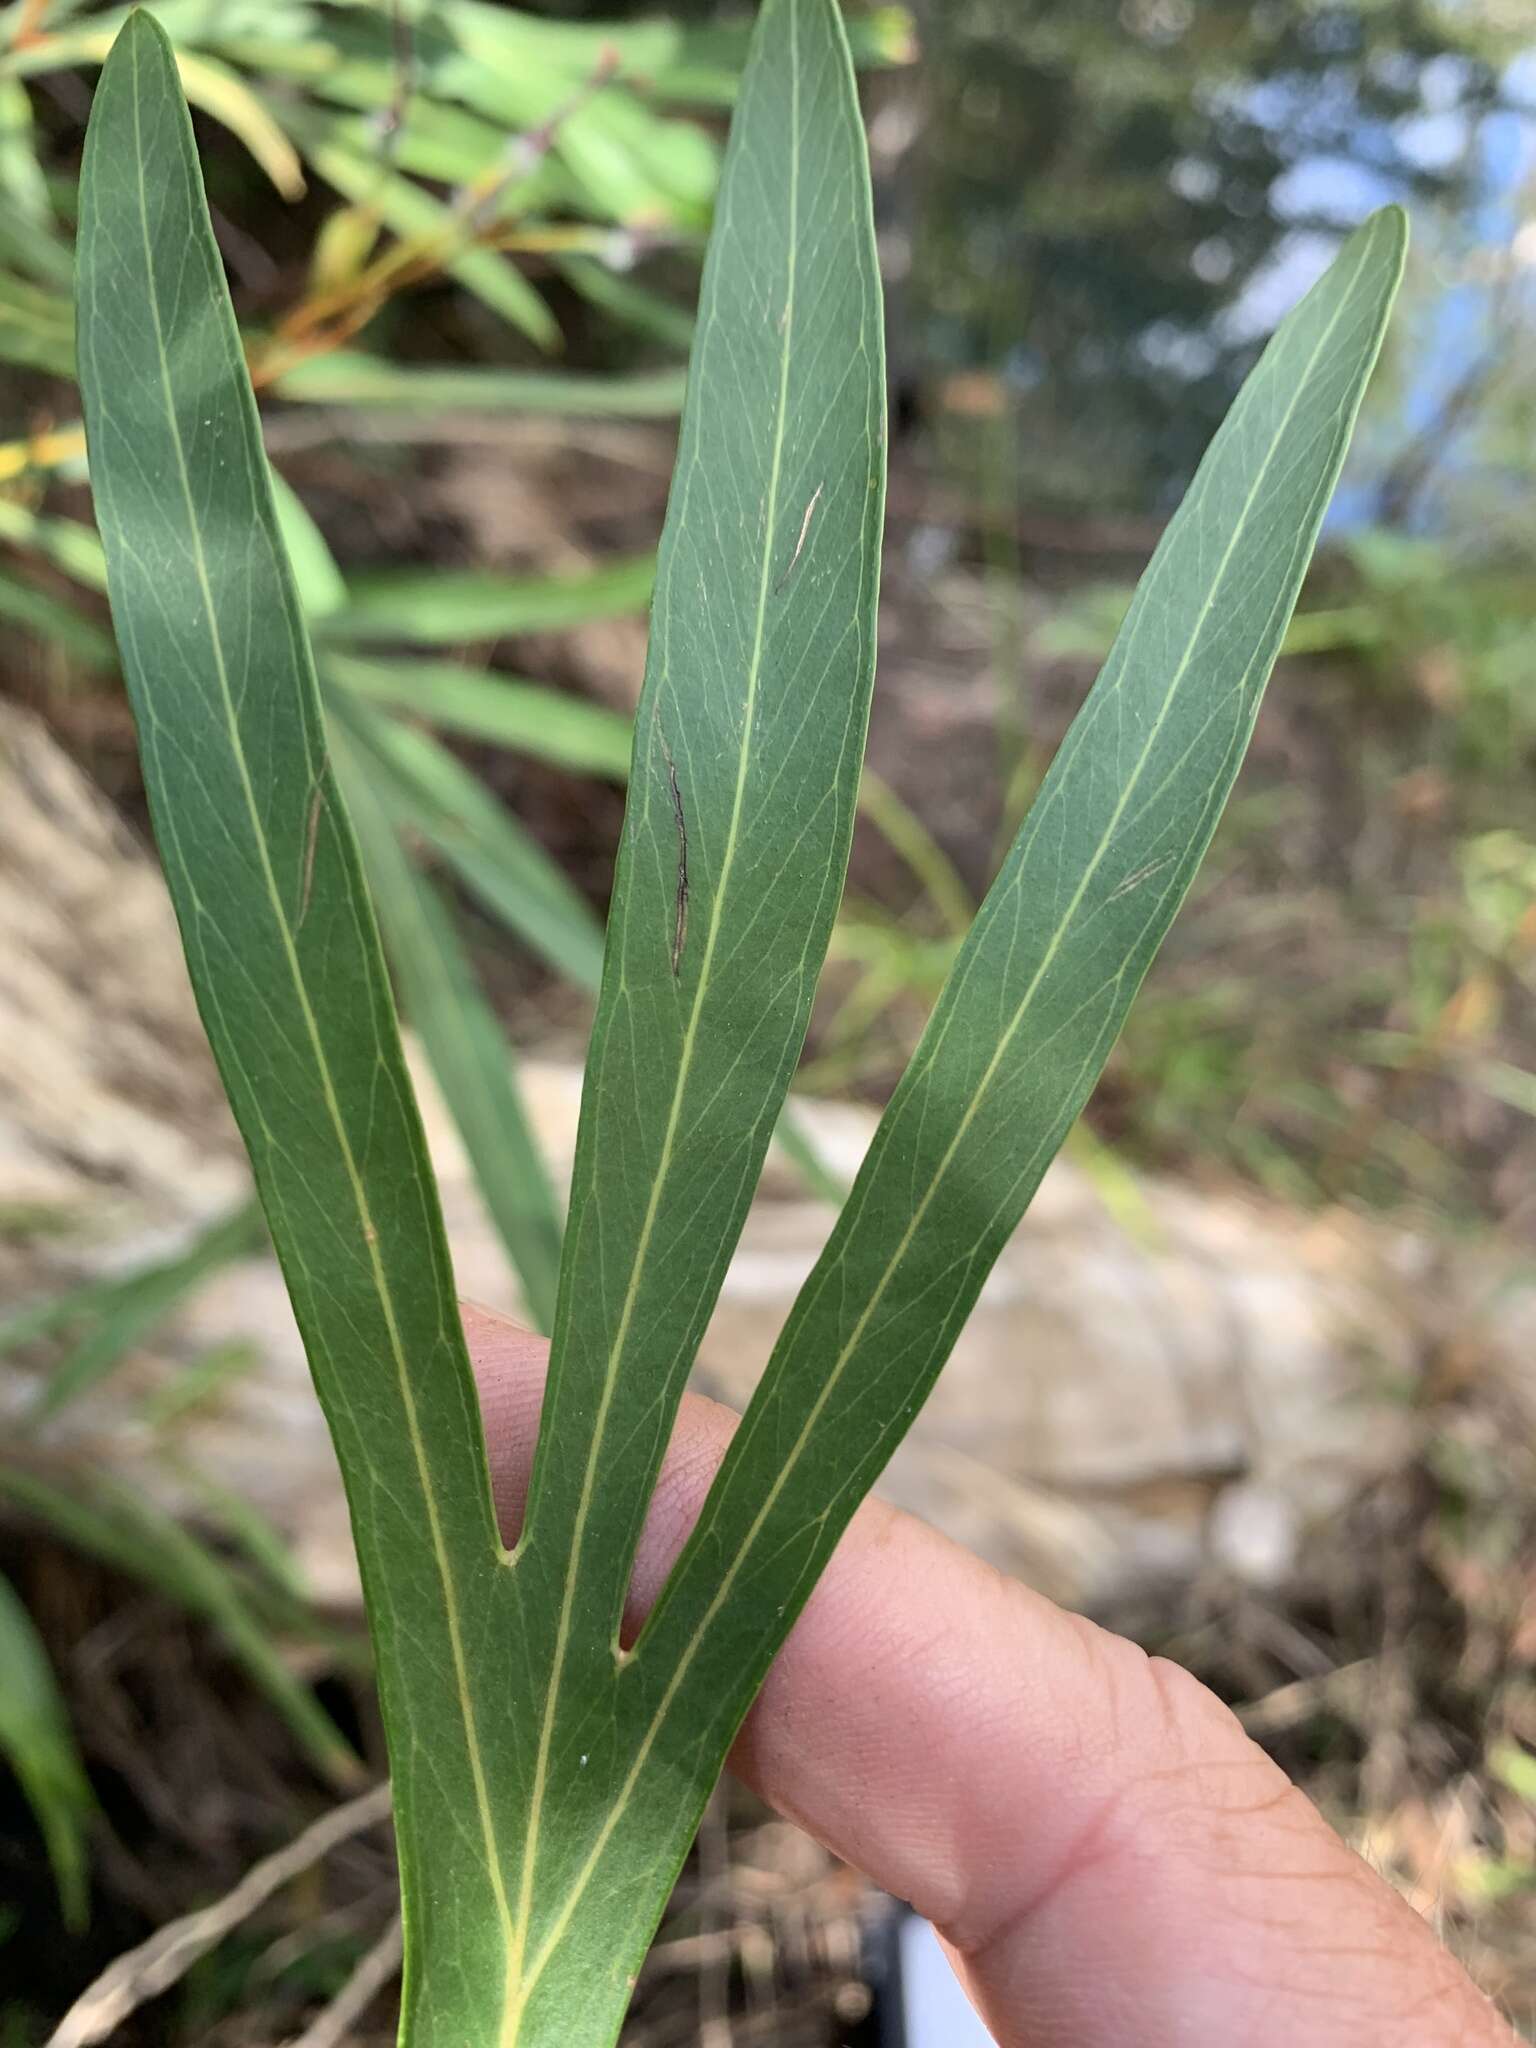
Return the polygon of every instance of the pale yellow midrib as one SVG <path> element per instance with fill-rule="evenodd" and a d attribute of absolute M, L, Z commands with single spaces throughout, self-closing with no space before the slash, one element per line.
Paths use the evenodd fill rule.
<path fill-rule="evenodd" d="M 442 1589 L 452 1659 L 490 1881 L 505 1936 L 509 1938 L 511 1923 L 470 1689 L 457 1594 L 394 1305 L 364 1187 L 352 1149 L 271 860 L 241 737 L 175 403 L 155 275 L 145 184 L 137 42 L 132 49 L 136 170 L 148 300 L 155 334 L 162 395 L 176 460 L 197 579 L 205 609 L 227 732 L 267 893 L 316 1065 L 327 1110 L 346 1171 L 386 1328 Z"/>
<path fill-rule="evenodd" d="M 761 1530 L 790 1479 L 819 1418 L 862 1338 L 977 1114 L 1000 1065 L 1060 947 L 1110 843 L 1167 718 L 1255 502 L 1307 382 L 1349 299 L 1342 291 L 1339 306 L 1316 343 L 1248 493 L 1159 712 L 1090 865 L 1056 927 L 1050 943 L 972 1097 L 960 1126 L 933 1174 L 921 1202 L 840 1352 L 773 1484 L 691 1638 L 684 1646 L 611 1810 L 527 1976 L 529 1991 L 553 1955 L 621 1817 L 690 1666 L 725 1602 Z"/>
<path fill-rule="evenodd" d="M 621 1314 L 609 1355 L 579 1500 L 538 1749 L 509 1977 L 519 1984 L 504 2021 L 502 2041 L 510 2048 L 549 1945 L 526 1978 L 521 1974 L 531 1916 L 538 1841 L 561 1678 L 568 1647 L 583 1544 L 608 1417 L 672 1158 L 738 843 L 752 749 L 752 730 L 766 637 L 766 621 L 787 428 L 789 373 L 795 324 L 800 154 L 797 0 L 790 0 L 792 138 L 790 169 L 788 275 L 775 432 L 766 503 L 760 579 L 733 806 L 704 951 L 684 1039 L 660 1157 L 637 1244 Z"/>

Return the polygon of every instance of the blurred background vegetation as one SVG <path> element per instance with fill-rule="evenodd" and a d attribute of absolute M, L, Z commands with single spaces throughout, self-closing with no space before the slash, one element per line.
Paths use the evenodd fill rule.
<path fill-rule="evenodd" d="M 1267 331 L 1371 206 L 1402 198 L 1416 221 L 1407 301 L 1232 811 L 1074 1147 L 1112 1201 L 1153 1172 L 1322 1215 L 1345 1209 L 1528 1264 L 1536 1216 L 1536 17 L 1518 0 L 939 0 L 847 9 L 866 86 L 891 328 L 892 498 L 882 672 L 854 871 L 802 1077 L 805 1092 L 879 1102 L 895 1081 L 992 869 L 1101 658 L 1144 558 Z M 548 1318 L 560 1223 L 501 1044 L 578 1055 L 599 964 L 650 578 L 718 158 L 748 23 L 736 5 L 415 0 L 161 0 L 178 48 L 346 773 L 400 990 L 536 1319 Z M 204 1487 L 190 1521 L 152 1507 L 101 1463 L 60 1473 L 47 1443 L 169 1314 L 261 1235 L 245 1207 L 154 1261 L 52 1291 L 28 1282 L 58 1219 L 8 1203 L 0 1345 L 18 1362 L 0 1539 L 0 1741 L 16 1772 L 0 1789 L 0 2042 L 32 2042 L 118 1949 L 228 1880 L 281 1817 L 312 1813 L 375 1744 L 356 1629 L 315 1612 L 276 1533 L 246 1503 Z M 1381 1551 L 1416 1560 L 1404 1583 L 1367 1568 L 1277 1605 L 1345 1670 L 1376 1655 L 1387 1609 L 1414 1653 L 1393 1738 L 1417 1759 L 1406 1775 L 1351 1739 L 1325 1686 L 1272 1729 L 1278 1753 L 1392 1864 L 1441 1869 L 1432 1899 L 1519 2019 L 1536 2012 L 1536 1552 L 1531 1448 L 1454 1381 L 1430 1394 L 1413 1461 L 1360 1511 Z M 71 0 L 10 0 L 0 36 L 0 695 L 37 716 L 139 831 L 146 824 L 85 485 L 69 303 L 77 171 L 92 77 L 124 12 Z M 232 1935 L 119 2039 L 276 2040 L 350 1979 L 388 1887 L 387 1851 L 354 1842 L 339 1891 Z M 760 1816 L 730 1814 L 706 1841 L 677 1925 L 693 1941 L 720 1893 L 802 1967 L 801 2004 L 774 2010 L 778 2041 L 849 2039 L 860 2009 L 847 1893 Z M 1209 1632 L 1167 1608 L 1134 1618 L 1239 1700 L 1274 1689 L 1273 1641 Z M 251 1362 L 229 1345 L 202 1357 L 141 1421 L 179 1458 L 179 1421 Z M 699 1997 L 662 1973 L 635 2040 L 698 2040 Z M 81 1651 L 129 1615 L 149 1631 L 122 1699 Z M 802 1173 L 828 1193 L 828 1164 L 792 1129 Z M 212 1789 L 188 1825 L 189 1757 Z M 1444 1846 L 1449 1785 L 1463 1832 Z"/>

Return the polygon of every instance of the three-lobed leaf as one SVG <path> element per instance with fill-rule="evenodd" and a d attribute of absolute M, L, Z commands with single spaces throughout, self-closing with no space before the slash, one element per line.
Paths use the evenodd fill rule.
<path fill-rule="evenodd" d="M 690 372 L 576 1165 L 546 1405 L 523 1537 L 510 1557 L 499 1546 L 439 1221 L 353 843 L 325 757 L 319 701 L 169 49 L 145 20 L 130 23 L 103 75 L 86 163 L 80 337 L 94 482 L 152 804 L 200 1001 L 248 1145 L 352 1497 L 391 1743 L 406 1912 L 405 2036 L 418 2047 L 587 2048 L 614 2038 L 634 1971 L 733 1732 L 841 1529 L 918 1409 L 993 1261 L 1088 1092 L 1221 814 L 1336 476 L 1402 264 L 1401 217 L 1370 223 L 1271 343 L 1162 542 L 1109 661 L 965 943 L 929 1028 L 675 1571 L 635 1644 L 621 1653 L 618 1629 L 636 1539 L 671 1422 L 789 1084 L 843 878 L 867 713 L 884 472 L 882 339 L 866 159 L 846 36 L 834 0 L 764 0 L 731 134 Z M 394 782 L 464 811 L 432 742 L 374 714 L 370 747 L 426 744 Z M 483 630 L 508 630 L 505 586 L 439 583 L 432 636 L 460 637 L 455 602 L 484 596 Z M 409 611 L 396 584 L 328 622 L 337 638 L 394 632 Z M 420 975 L 455 971 L 412 899 Z M 462 1070 L 484 1085 L 488 1044 L 473 1024 Z M 385 814 L 364 825 L 398 855 Z"/>

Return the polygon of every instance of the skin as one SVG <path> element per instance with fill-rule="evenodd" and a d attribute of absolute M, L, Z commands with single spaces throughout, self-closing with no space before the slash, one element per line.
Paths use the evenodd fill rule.
<path fill-rule="evenodd" d="M 1276 2048 L 1510 2048 L 1516 2038 L 1425 1924 L 1337 1835 L 1216 1698 L 1188 1674 L 1005 1578 L 916 1519 L 873 1501 L 859 1511 L 775 1664 L 734 1748 L 731 1767 L 769 1804 L 936 1924 L 999 2048 Z M 515 1538 L 531 1460 L 547 1345 L 491 1311 L 466 1307 L 465 1324 L 481 1393 L 499 1515 L 508 1540 Z M 638 1556 L 629 1621 L 637 1626 L 684 1542 L 738 1418 L 717 1404 L 689 1396 L 680 1416 Z"/>

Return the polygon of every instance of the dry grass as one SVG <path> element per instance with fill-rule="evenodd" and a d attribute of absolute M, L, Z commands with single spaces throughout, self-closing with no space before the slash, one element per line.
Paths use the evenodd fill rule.
<path fill-rule="evenodd" d="M 1360 1850 L 1430 1922 L 1515 2023 L 1536 2039 L 1536 1455 L 1527 1412 L 1477 1382 L 1442 1386 L 1417 1415 L 1417 1448 L 1411 1462 L 1365 1493 L 1332 1525 L 1315 1533 L 1294 1583 L 1263 1600 L 1214 1582 L 1193 1588 L 1180 1615 L 1121 1614 L 1118 1624 L 1185 1664 L 1235 1706 L 1247 1726 Z"/>

